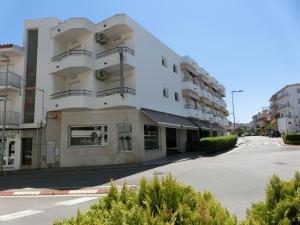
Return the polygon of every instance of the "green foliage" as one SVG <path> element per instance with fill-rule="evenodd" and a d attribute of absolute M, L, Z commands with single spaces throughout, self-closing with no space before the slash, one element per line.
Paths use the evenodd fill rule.
<path fill-rule="evenodd" d="M 264 202 L 253 203 L 252 208 L 247 210 L 247 219 L 242 223 L 245 225 L 300 225 L 300 174 L 297 172 L 292 180 L 288 181 L 283 181 L 277 176 L 272 176 L 269 183 L 266 188 L 266 198 Z"/>
<path fill-rule="evenodd" d="M 230 213 L 220 205 L 209 192 L 199 193 L 194 190 L 191 186 L 184 185 L 175 180 L 170 174 L 159 179 L 156 175 L 150 182 L 143 178 L 140 183 L 140 187 L 139 191 L 127 189 L 125 185 L 119 193 L 113 184 L 109 193 L 106 197 L 99 199 L 98 203 L 92 206 L 88 212 L 84 214 L 78 213 L 76 217 L 60 222 L 56 222 L 55 225 L 197 225 L 219 225 L 223 224 L 230 225 L 236 225 L 237 221 L 236 217 Z"/>
<path fill-rule="evenodd" d="M 200 141 L 199 146 L 199 150 L 206 153 L 214 153 L 223 151 L 236 145 L 238 139 L 237 136 L 233 135 L 228 135 L 230 136 L 223 136 L 211 137 L 201 138 Z"/>
<path fill-rule="evenodd" d="M 282 136 L 283 142 L 287 144 L 289 144 L 300 145 L 300 134 L 285 134 L 283 135 Z"/>

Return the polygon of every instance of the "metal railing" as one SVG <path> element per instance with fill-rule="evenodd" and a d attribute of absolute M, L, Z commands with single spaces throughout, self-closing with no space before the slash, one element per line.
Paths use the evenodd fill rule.
<path fill-rule="evenodd" d="M 51 98 L 52 99 L 59 98 L 69 96 L 92 96 L 92 94 L 93 92 L 89 90 L 67 90 L 65 91 L 64 91 L 52 94 L 51 96 L 50 94 Z"/>
<path fill-rule="evenodd" d="M 131 49 L 127 47 L 117 47 L 110 49 L 103 52 L 99 53 L 96 54 L 96 58 L 100 58 L 105 56 L 108 55 L 116 53 L 124 52 L 128 53 L 132 55 L 136 55 L 135 54 L 134 50 Z"/>
<path fill-rule="evenodd" d="M 83 55 L 92 56 L 93 54 L 93 53 L 87 50 L 71 50 L 64 52 L 51 58 L 52 61 L 58 61 L 65 57 L 72 55 Z"/>
<path fill-rule="evenodd" d="M 6 117 L 5 121 L 6 120 L 5 124 L 8 125 L 19 125 L 20 123 L 20 113 L 18 112 L 7 110 L 6 113 Z M 3 121 L 4 111 L 0 111 L 0 125 L 3 125 Z"/>
<path fill-rule="evenodd" d="M 99 97 L 107 96 L 117 94 L 119 94 L 121 89 L 119 88 L 121 87 L 116 87 L 118 88 L 114 88 L 106 90 L 96 92 L 96 96 Z M 127 87 L 123 87 L 123 93 L 134 95 L 136 94 L 136 90 L 132 88 Z"/>
<path fill-rule="evenodd" d="M 278 110 L 280 110 L 290 107 L 290 106 L 289 102 L 288 104 L 285 104 L 279 105 Z"/>
<path fill-rule="evenodd" d="M 16 74 L 12 72 L 8 72 L 8 77 L 7 84 L 13 86 L 17 88 L 21 88 L 21 76 Z M 5 86 L 6 78 L 6 72 L 0 72 L 0 86 Z"/>
<path fill-rule="evenodd" d="M 281 94 L 280 93 L 280 97 L 279 95 L 277 100 L 279 100 L 290 95 L 289 94 L 288 92 L 285 92 Z"/>
<path fill-rule="evenodd" d="M 191 109 L 200 110 L 201 108 L 191 104 L 187 104 L 183 106 L 187 109 Z"/>

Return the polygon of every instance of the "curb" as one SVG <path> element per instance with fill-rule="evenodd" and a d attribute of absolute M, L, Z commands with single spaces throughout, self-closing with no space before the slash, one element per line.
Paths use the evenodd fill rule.
<path fill-rule="evenodd" d="M 97 195 L 106 194 L 110 191 L 110 186 L 106 186 L 108 187 L 102 187 L 95 189 L 87 189 L 67 190 L 52 190 L 30 191 L 0 191 L 0 196 L 49 196 L 69 195 L 71 196 L 74 195 L 74 196 L 79 195 L 87 195 L 91 194 L 92 195 Z M 137 189 L 137 185 L 126 185 L 126 186 L 129 190 L 133 190 Z M 123 187 L 121 186 L 116 186 L 119 190 Z"/>

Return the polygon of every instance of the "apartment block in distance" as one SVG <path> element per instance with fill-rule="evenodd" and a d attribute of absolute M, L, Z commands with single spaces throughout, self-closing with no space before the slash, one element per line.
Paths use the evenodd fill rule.
<path fill-rule="evenodd" d="M 4 97 L 5 83 L 5 57 L 9 57 L 8 90 L 6 117 L 6 133 L 4 155 L 4 166 L 8 169 L 15 169 L 88 166 L 99 165 L 133 163 L 154 159 L 178 152 L 183 152 L 191 149 L 193 141 L 198 140 L 200 136 L 219 135 L 224 134 L 224 126 L 228 125 L 224 86 L 211 76 L 190 57 L 179 55 L 168 47 L 125 14 L 118 14 L 96 24 L 84 18 L 73 18 L 63 21 L 53 18 L 37 19 L 25 21 L 23 48 L 12 44 L 0 46 L 1 68 L 1 92 Z M 0 120 L 3 121 L 3 109 Z"/>
<path fill-rule="evenodd" d="M 278 131 L 282 133 L 295 133 L 300 132 L 300 83 L 293 84 L 287 85 L 273 95 L 270 99 L 270 104 L 271 116 L 274 123 Z"/>

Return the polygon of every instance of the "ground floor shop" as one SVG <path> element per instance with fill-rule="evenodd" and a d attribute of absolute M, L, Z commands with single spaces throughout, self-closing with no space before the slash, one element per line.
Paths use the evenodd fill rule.
<path fill-rule="evenodd" d="M 135 163 L 155 159 L 174 154 L 191 150 L 192 143 L 199 139 L 202 131 L 197 124 L 183 117 L 147 109 L 142 109 L 128 108 L 126 109 L 110 109 L 98 111 L 52 112 L 48 113 L 47 123 L 43 128 L 23 129 L 7 132 L 7 137 L 5 141 L 4 161 L 6 169 L 20 169 L 43 168 L 68 167 L 93 166 L 102 165 Z"/>

